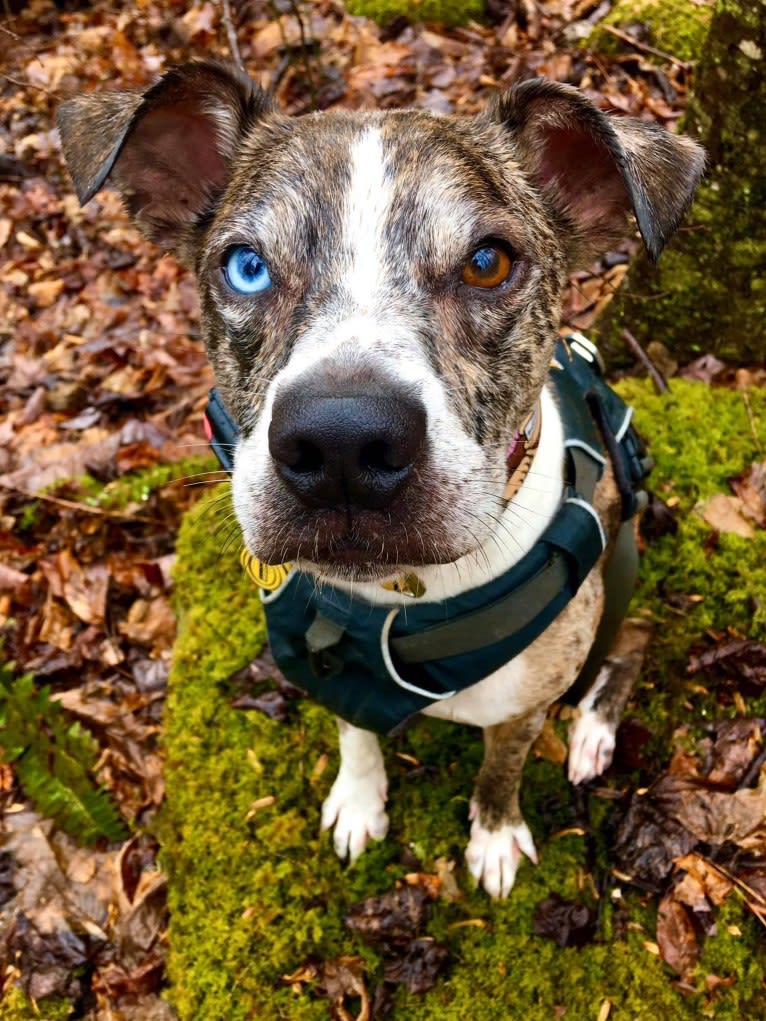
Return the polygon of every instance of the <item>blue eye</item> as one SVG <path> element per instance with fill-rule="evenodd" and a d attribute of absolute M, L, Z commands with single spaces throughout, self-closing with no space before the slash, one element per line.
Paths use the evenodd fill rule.
<path fill-rule="evenodd" d="M 265 290 L 271 286 L 271 278 L 266 264 L 259 254 L 251 247 L 244 245 L 238 245 L 230 250 L 225 259 L 223 269 L 227 282 L 232 289 L 238 293 L 248 295 L 256 294 Z"/>

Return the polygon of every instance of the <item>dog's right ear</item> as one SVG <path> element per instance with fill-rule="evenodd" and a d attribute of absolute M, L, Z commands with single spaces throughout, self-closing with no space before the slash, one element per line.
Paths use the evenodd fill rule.
<path fill-rule="evenodd" d="M 194 228 L 216 202 L 228 183 L 232 158 L 245 131 L 272 109 L 268 97 L 245 75 L 227 65 L 210 62 L 192 62 L 166 72 L 158 82 L 144 93 L 89 93 L 62 103 L 56 115 L 63 149 L 79 200 L 84 204 L 108 182 L 119 189 L 133 219 L 145 235 L 163 247 L 181 254 Z"/>

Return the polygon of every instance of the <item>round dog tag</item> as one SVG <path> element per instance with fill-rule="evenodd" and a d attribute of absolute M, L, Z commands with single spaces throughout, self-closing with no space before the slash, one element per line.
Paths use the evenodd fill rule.
<path fill-rule="evenodd" d="M 291 564 L 270 565 L 264 563 L 249 553 L 247 549 L 243 548 L 240 559 L 243 568 L 248 576 L 258 587 L 268 591 L 272 591 L 278 588 L 285 580 L 291 568 Z"/>

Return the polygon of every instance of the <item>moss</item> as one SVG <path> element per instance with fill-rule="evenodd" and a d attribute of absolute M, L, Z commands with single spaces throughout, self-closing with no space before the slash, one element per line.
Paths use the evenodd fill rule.
<path fill-rule="evenodd" d="M 263 617 L 254 589 L 239 568 L 236 548 L 221 554 L 220 524 L 227 510 L 210 511 L 210 499 L 186 518 L 178 543 L 177 594 L 180 623 L 167 710 L 167 806 L 161 825 L 164 865 L 169 871 L 171 919 L 169 972 L 180 1021 L 238 1021 L 257 1016 L 294 1021 L 325 1020 L 329 1007 L 305 987 L 298 994 L 280 980 L 308 959 L 362 953 L 372 985 L 382 977 L 379 958 L 343 928 L 343 915 L 355 900 L 390 889 L 407 870 L 400 860 L 406 846 L 432 871 L 439 857 L 454 860 L 463 898 L 437 904 L 427 932 L 450 946 L 453 970 L 422 998 L 397 989 L 393 1016 L 402 1021 L 490 1021 L 504 1016 L 547 1021 L 562 1007 L 569 1018 L 595 1018 L 607 998 L 615 1021 L 691 1021 L 705 1015 L 727 1021 L 766 1014 L 766 999 L 757 962 L 758 926 L 735 896 L 728 902 L 695 977 L 699 993 L 684 996 L 673 984 L 670 972 L 644 944 L 654 939 L 654 904 L 623 890 L 631 927 L 614 925 L 612 900 L 604 900 L 598 941 L 581 949 L 564 949 L 533 935 L 533 907 L 551 891 L 576 898 L 593 853 L 602 870 L 608 868 L 613 802 L 589 797 L 594 845 L 570 830 L 577 818 L 563 769 L 533 758 L 526 764 L 522 806 L 542 856 L 538 868 L 523 863 L 511 899 L 497 904 L 472 888 L 463 864 L 469 792 L 482 755 L 478 732 L 426 719 L 385 747 L 391 789 L 389 838 L 371 848 L 351 870 L 337 862 L 328 835 L 318 835 L 320 806 L 337 768 L 335 727 L 328 713 L 307 701 L 291 703 L 289 725 L 231 708 L 227 676 L 257 653 L 264 639 Z M 670 395 L 657 398 L 643 381 L 626 380 L 620 388 L 636 404 L 638 425 L 652 440 L 655 488 L 680 500 L 680 531 L 653 544 L 645 556 L 634 610 L 659 622 L 651 656 L 631 710 L 655 730 L 656 773 L 668 759 L 674 720 L 701 725 L 716 710 L 713 697 L 688 690 L 684 673 L 688 649 L 710 627 L 762 634 L 766 604 L 766 532 L 750 542 L 727 535 L 711 545 L 709 528 L 693 513 L 694 506 L 759 456 L 742 394 L 674 381 Z M 750 406 L 761 444 L 766 444 L 766 392 L 750 391 Z M 708 1000 L 703 983 L 708 971 L 737 979 Z M 682 612 L 672 612 L 665 600 L 672 593 L 705 597 Z M 429 772 L 418 776 L 397 752 L 417 759 Z M 766 707 L 755 699 L 747 708 L 764 714 Z M 275 803 L 250 808 L 268 795 Z"/>
<path fill-rule="evenodd" d="M 346 8 L 353 15 L 368 17 L 380 24 L 385 24 L 403 15 L 412 21 L 440 22 L 448 25 L 464 24 L 472 19 L 482 18 L 484 11 L 484 0 L 348 0 Z"/>
<path fill-rule="evenodd" d="M 49 997 L 35 1004 L 28 999 L 20 989 L 11 985 L 3 994 L 0 1003 L 0 1021 L 66 1021 L 72 1015 L 72 1005 L 67 1001 Z"/>
<path fill-rule="evenodd" d="M 646 26 L 649 38 L 639 35 L 640 40 L 680 60 L 691 61 L 698 58 L 709 28 L 713 11 L 713 3 L 701 3 L 688 0 L 617 0 L 606 17 L 597 24 L 587 39 L 587 43 L 591 48 L 606 54 L 614 54 L 624 51 L 626 44 L 610 33 L 604 30 L 603 26 L 610 26 L 624 31 L 634 26 Z"/>
<path fill-rule="evenodd" d="M 54 491 L 64 483 L 70 491 L 74 485 L 75 495 L 85 503 L 108 510 L 122 510 L 129 504 L 146 502 L 153 492 L 169 484 L 193 479 L 220 468 L 217 460 L 210 455 L 187 458 L 177 462 L 156 464 L 143 469 L 127 473 L 106 484 L 87 474 L 80 477 L 73 482 L 57 483 L 50 488 Z"/>
<path fill-rule="evenodd" d="M 766 81 L 761 72 L 761 56 L 766 50 L 766 21 L 764 0 L 720 0 L 695 75 L 694 88 L 682 129 L 703 143 L 708 155 L 708 170 L 685 223 L 656 267 L 643 253 L 634 262 L 622 288 L 599 323 L 599 339 L 605 350 L 625 355 L 619 332 L 626 325 L 640 341 L 661 340 L 680 362 L 706 352 L 734 362 L 763 360 L 763 324 L 766 319 L 766 135 L 763 109 L 766 98 Z"/>

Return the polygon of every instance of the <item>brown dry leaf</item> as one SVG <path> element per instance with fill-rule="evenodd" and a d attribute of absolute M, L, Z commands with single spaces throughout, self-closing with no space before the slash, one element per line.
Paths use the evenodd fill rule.
<path fill-rule="evenodd" d="M 752 538 L 755 534 L 753 526 L 744 515 L 742 501 L 737 497 L 721 493 L 716 493 L 707 502 L 694 510 L 716 531 L 735 534 L 745 538 Z"/>
<path fill-rule="evenodd" d="M 64 280 L 48 280 L 32 283 L 28 287 L 28 291 L 38 308 L 46 308 L 54 303 L 61 293 L 64 287 Z"/>
<path fill-rule="evenodd" d="M 407 944 L 403 951 L 384 961 L 384 981 L 406 985 L 410 994 L 422 994 L 433 988 L 439 976 L 447 970 L 450 960 L 450 955 L 447 947 L 428 937 L 414 940 Z"/>
<path fill-rule="evenodd" d="M 345 956 L 322 963 L 318 984 L 331 1003 L 331 1017 L 340 1021 L 371 1021 L 370 1000 L 364 979 L 365 971 L 364 961 L 360 957 Z M 347 998 L 359 998 L 361 1002 L 359 1013 L 355 1015 L 350 1012 L 345 1003 Z"/>
<path fill-rule="evenodd" d="M 418 935 L 430 916 L 430 896 L 428 891 L 421 886 L 409 886 L 375 897 L 371 897 L 351 906 L 345 918 L 345 924 L 370 944 L 386 946 L 406 944 Z"/>
<path fill-rule="evenodd" d="M 0 591 L 5 592 L 17 592 L 23 587 L 27 586 L 30 582 L 30 576 L 7 565 L 0 563 Z"/>
<path fill-rule="evenodd" d="M 712 783 L 733 789 L 742 781 L 763 744 L 760 720 L 756 719 L 739 717 L 721 722 L 716 729 L 716 739 L 714 744 L 712 765 L 706 778 Z"/>
<path fill-rule="evenodd" d="M 766 852 L 766 771 L 758 787 L 754 789 L 742 789 L 730 794 L 708 789 L 704 785 L 678 779 L 672 811 L 676 819 L 700 841 L 715 845 L 731 842 L 743 849 L 762 853 Z"/>
<path fill-rule="evenodd" d="M 534 743 L 533 750 L 536 756 L 556 765 L 563 765 L 566 761 L 568 754 L 567 746 L 556 733 L 551 720 L 546 719 L 540 734 Z"/>
<path fill-rule="evenodd" d="M 711 649 L 697 656 L 691 656 L 686 672 L 691 674 L 717 667 L 729 674 L 733 673 L 757 688 L 766 686 L 766 645 L 752 639 L 734 639 L 721 642 Z"/>
<path fill-rule="evenodd" d="M 683 904 L 674 899 L 672 891 L 664 897 L 659 905 L 657 923 L 657 942 L 663 960 L 684 979 L 688 979 L 699 960 L 700 951 L 693 922 L 689 912 Z"/>
<path fill-rule="evenodd" d="M 51 583 L 51 564 L 61 582 L 54 590 L 55 594 L 61 596 L 79 619 L 88 624 L 100 624 L 104 621 L 109 580 L 109 573 L 106 565 L 98 563 L 83 568 L 70 551 L 66 549 L 56 554 L 52 561 L 44 562 L 40 565 Z"/>
<path fill-rule="evenodd" d="M 697 881 L 707 897 L 716 906 L 720 906 L 730 894 L 734 884 L 713 865 L 698 853 L 692 853 L 678 859 L 674 862 L 679 868 L 684 870 Z"/>
<path fill-rule="evenodd" d="M 533 921 L 533 927 L 536 935 L 554 940 L 559 947 L 583 946 L 593 940 L 596 932 L 597 920 L 596 912 L 588 905 L 567 900 L 555 892 L 536 904 Z"/>
<path fill-rule="evenodd" d="M 132 641 L 149 646 L 156 650 L 169 649 L 175 637 L 176 619 L 169 602 L 165 597 L 161 595 L 149 600 L 141 598 L 135 601 L 130 608 L 126 619 L 120 622 L 117 630 Z"/>
<path fill-rule="evenodd" d="M 68 608 L 56 599 L 48 598 L 45 603 L 40 615 L 39 640 L 65 652 L 71 649 L 74 640 L 75 626 L 75 620 Z"/>
<path fill-rule="evenodd" d="M 766 461 L 755 463 L 738 476 L 729 480 L 732 490 L 740 500 L 743 514 L 760 528 L 766 527 Z"/>
<path fill-rule="evenodd" d="M 300 40 L 300 27 L 294 17 L 283 17 L 270 22 L 257 32 L 252 41 L 252 45 L 255 53 L 260 59 L 267 59 L 284 46 L 295 46 Z"/>

